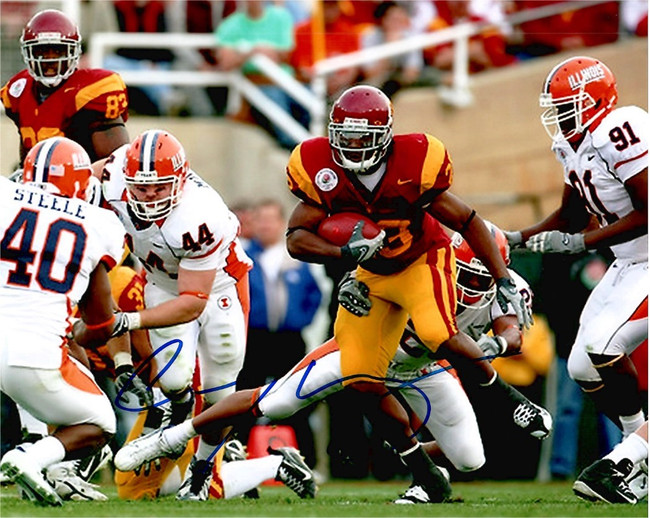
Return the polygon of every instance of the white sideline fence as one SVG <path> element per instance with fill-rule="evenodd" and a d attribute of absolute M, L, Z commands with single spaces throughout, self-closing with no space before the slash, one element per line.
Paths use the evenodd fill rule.
<path fill-rule="evenodd" d="M 315 76 L 308 88 L 264 55 L 255 55 L 251 59 L 265 77 L 285 91 L 310 114 L 310 127 L 306 129 L 263 93 L 261 89 L 239 72 L 229 72 L 186 70 L 155 70 L 137 71 L 116 69 L 122 76 L 127 84 L 134 86 L 159 85 L 210 86 L 223 86 L 229 89 L 227 113 L 236 113 L 243 98 L 298 142 L 310 137 L 325 134 L 327 105 L 326 80 L 328 75 L 351 66 L 366 64 L 381 59 L 450 42 L 454 43 L 453 81 L 450 87 L 438 87 L 441 100 L 449 105 L 460 108 L 470 105 L 473 99 L 470 86 L 468 43 L 470 38 L 494 24 L 486 23 L 464 23 L 437 31 L 422 33 L 398 42 L 387 43 L 371 48 L 322 60 L 314 65 Z M 88 53 L 91 67 L 101 68 L 106 55 L 118 47 L 142 48 L 147 47 L 196 50 L 217 47 L 214 34 L 99 32 L 90 37 Z M 579 0 L 545 6 L 513 14 L 505 18 L 504 24 L 514 26 L 524 22 L 547 17 L 604 3 L 611 0 Z"/>

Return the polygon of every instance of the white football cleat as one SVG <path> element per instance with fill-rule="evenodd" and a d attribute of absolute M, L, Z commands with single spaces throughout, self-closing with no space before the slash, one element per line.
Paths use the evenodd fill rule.
<path fill-rule="evenodd" d="M 179 458 L 185 450 L 186 444 L 182 444 L 173 446 L 168 443 L 163 433 L 165 431 L 161 429 L 140 437 L 124 445 L 116 454 L 114 458 L 114 463 L 116 468 L 121 471 L 126 472 L 134 470 L 146 463 L 149 463 L 157 459 L 164 457 L 175 459 Z"/>
<path fill-rule="evenodd" d="M 75 461 L 68 461 L 59 463 L 49 467 L 46 472 L 46 478 L 53 486 L 55 491 L 63 500 L 84 501 L 105 501 L 109 498 L 99 491 L 97 485 L 90 483 L 75 474 Z"/>
<path fill-rule="evenodd" d="M 37 464 L 24 452 L 14 448 L 5 454 L 0 462 L 0 469 L 10 480 L 19 485 L 30 500 L 40 505 L 61 506 L 63 502 L 55 490 L 46 480 L 43 476 Z"/>

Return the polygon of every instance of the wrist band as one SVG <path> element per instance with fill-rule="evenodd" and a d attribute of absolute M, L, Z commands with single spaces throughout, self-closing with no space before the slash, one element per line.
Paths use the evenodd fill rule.
<path fill-rule="evenodd" d="M 104 328 L 109 326 L 113 324 L 115 320 L 115 316 L 113 314 L 108 320 L 102 323 L 98 324 L 88 324 L 84 322 L 85 327 L 89 330 L 96 330 Z"/>
<path fill-rule="evenodd" d="M 130 353 L 122 351 L 118 351 L 113 357 L 113 362 L 116 368 L 126 365 L 133 366 L 132 358 Z"/>
<path fill-rule="evenodd" d="M 196 297 L 200 299 L 206 300 L 209 299 L 209 295 L 205 293 L 196 291 L 184 291 L 179 293 L 179 295 L 188 295 Z"/>

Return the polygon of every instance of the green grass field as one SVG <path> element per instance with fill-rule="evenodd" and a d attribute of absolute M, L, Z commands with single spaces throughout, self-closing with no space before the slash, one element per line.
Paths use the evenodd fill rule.
<path fill-rule="evenodd" d="M 316 500 L 300 500 L 286 487 L 262 486 L 260 500 L 237 499 L 202 502 L 178 502 L 171 496 L 149 501 L 122 501 L 117 499 L 114 487 L 102 488 L 109 498 L 108 502 L 66 502 L 62 508 L 42 508 L 19 498 L 17 488 L 3 487 L 0 493 L 0 516 L 5 517 L 11 516 L 58 517 L 187 517 L 191 516 L 248 517 L 306 516 L 315 517 L 379 517 L 392 516 L 491 517 L 534 516 L 557 517 L 648 517 L 648 502 L 632 506 L 585 502 L 574 496 L 569 482 L 556 483 L 514 482 L 486 482 L 454 483 L 453 503 L 410 506 L 397 506 L 389 503 L 397 494 L 405 489 L 407 482 L 345 481 L 333 481 L 322 485 Z"/>

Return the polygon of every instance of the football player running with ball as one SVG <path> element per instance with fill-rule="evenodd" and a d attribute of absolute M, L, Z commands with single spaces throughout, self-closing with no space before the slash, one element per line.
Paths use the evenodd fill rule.
<path fill-rule="evenodd" d="M 544 110 L 541 119 L 553 141 L 552 149 L 564 170 L 564 189 L 560 207 L 542 221 L 525 229 L 506 233 L 511 246 L 523 246 L 535 252 L 571 254 L 600 247 L 610 247 L 616 258 L 590 295 L 582 311 L 579 329 L 568 360 L 569 374 L 593 399 L 598 410 L 607 414 L 627 438 L 645 422 L 635 368 L 629 356 L 648 336 L 647 190 L 648 184 L 648 131 L 650 120 L 646 111 L 636 106 L 615 107 L 618 99 L 616 80 L 610 69 L 601 61 L 588 57 L 573 57 L 556 65 L 545 80 L 539 103 Z"/>
<path fill-rule="evenodd" d="M 380 90 L 363 85 L 347 89 L 335 103 L 330 116 L 329 138 L 319 137 L 305 141 L 293 151 L 287 168 L 290 188 L 301 200 L 290 218 L 287 245 L 292 256 L 309 262 L 339 260 L 356 267 L 356 279 L 341 286 L 341 293 L 363 294 L 362 284 L 368 288 L 370 306 L 367 316 L 339 307 L 333 334 L 340 348 L 340 370 L 344 385 L 357 390 L 365 398 L 364 411 L 370 416 L 413 473 L 413 484 L 401 500 L 416 503 L 442 502 L 451 495 L 450 485 L 415 438 L 406 411 L 383 383 L 409 317 L 417 334 L 428 350 L 453 364 L 465 385 L 488 391 L 508 403 L 513 421 L 533 435 L 542 438 L 550 434 L 551 416 L 501 380 L 475 341 L 459 330 L 456 321 L 456 266 L 451 241 L 439 222 L 460 233 L 495 280 L 498 300 L 505 311 L 510 303 L 516 313 L 519 327 L 531 325 L 530 310 L 508 272 L 505 262 L 483 220 L 467 205 L 449 192 L 453 166 L 444 145 L 430 134 L 392 135 L 392 104 Z M 118 453 L 117 468 L 145 462 L 149 457 L 175 451 L 177 441 L 186 440 L 194 434 L 207 432 L 241 410 L 235 397 L 212 412 L 210 408 L 170 436 L 152 437 Z M 330 213 L 353 212 L 372 218 L 383 230 L 376 238 L 364 239 L 360 224 L 343 247 L 333 245 L 318 235 L 318 226 Z"/>

